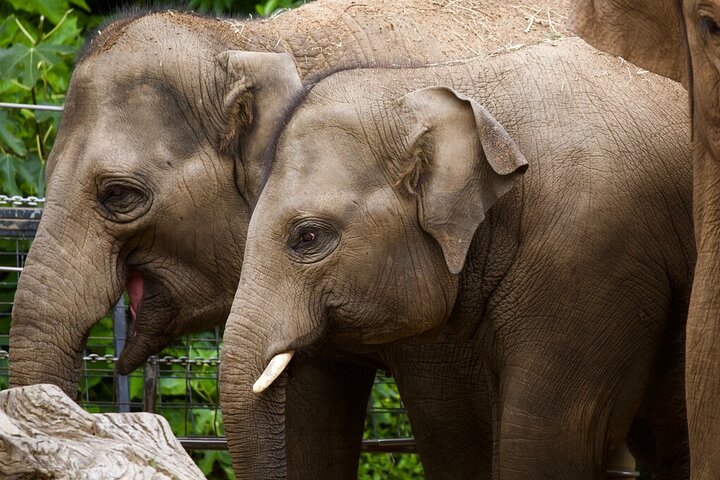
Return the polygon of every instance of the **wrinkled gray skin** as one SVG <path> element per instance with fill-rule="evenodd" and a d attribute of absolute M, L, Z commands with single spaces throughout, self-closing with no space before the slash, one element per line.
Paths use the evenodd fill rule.
<path fill-rule="evenodd" d="M 262 89 L 288 66 L 252 56 L 253 66 L 237 67 L 243 51 L 289 51 L 302 79 L 341 64 L 387 64 L 436 61 L 471 56 L 500 46 L 475 16 L 477 11 L 506 11 L 522 18 L 522 11 L 490 1 L 429 2 L 414 0 L 384 4 L 321 0 L 272 19 L 252 22 L 222 21 L 173 12 L 167 12 L 116 21 L 103 30 L 80 61 L 72 77 L 61 127 L 47 166 L 47 205 L 16 294 L 11 337 L 10 383 L 14 386 L 48 382 L 75 396 L 82 349 L 91 326 L 110 309 L 130 281 L 142 277 L 144 294 L 117 369 L 124 374 L 134 369 L 178 335 L 220 324 L 227 317 L 240 274 L 250 204 L 254 202 L 267 133 L 258 129 L 263 122 L 270 123 L 292 99 L 299 83 L 282 91 Z M 378 359 L 332 358 L 294 364 L 288 415 L 290 474 L 300 478 L 352 478 L 355 474 L 366 401 Z M 466 454 L 455 447 L 489 438 L 480 426 L 490 418 L 482 409 L 458 413 L 453 437 L 457 443 L 436 441 L 440 429 L 427 427 L 445 406 L 480 393 L 447 372 L 454 365 L 444 346 L 453 340 L 444 340 L 431 347 L 407 345 L 405 353 L 398 353 L 397 371 L 411 354 L 427 363 L 423 369 L 409 368 L 400 383 L 409 410 L 421 412 L 412 420 L 429 477 L 478 478 L 488 473 L 490 447 Z M 429 377 L 445 384 L 452 397 L 418 383 Z M 310 456 L 309 447 L 320 453 Z"/>
<path fill-rule="evenodd" d="M 273 356 L 286 352 L 311 355 L 317 343 L 390 357 L 397 347 L 392 342 L 445 326 L 468 348 L 467 359 L 479 352 L 485 375 L 468 368 L 469 384 L 490 384 L 495 432 L 493 478 L 505 480 L 601 478 L 609 448 L 620 444 L 626 435 L 638 458 L 669 480 L 687 476 L 682 373 L 682 335 L 695 255 L 692 245 L 691 174 L 684 93 L 676 84 L 644 75 L 571 39 L 558 47 L 540 46 L 456 66 L 413 69 L 350 70 L 329 76 L 314 87 L 291 116 L 277 142 L 275 159 L 250 223 L 240 284 L 226 329 L 221 386 L 224 421 L 234 465 L 241 478 L 285 478 L 286 468 L 274 453 L 284 449 L 285 375 L 259 395 L 250 389 Z M 652 432 L 657 443 L 644 451 L 635 447 Z"/>
<path fill-rule="evenodd" d="M 692 479 L 697 480 L 714 480 L 720 477 L 720 326 L 720 213 L 720 96 L 718 90 L 720 81 L 720 0 L 582 0 L 574 3 L 573 16 L 574 30 L 591 44 L 601 49 L 623 57 L 643 68 L 682 82 L 692 93 L 694 174 L 693 182 L 695 235 L 698 257 L 687 325 L 686 368 L 689 435 L 692 464 Z"/>

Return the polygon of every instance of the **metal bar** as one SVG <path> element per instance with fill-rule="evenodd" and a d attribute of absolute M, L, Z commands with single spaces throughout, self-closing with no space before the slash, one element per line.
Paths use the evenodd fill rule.
<path fill-rule="evenodd" d="M 227 442 L 225 437 L 199 437 L 179 437 L 178 439 L 184 448 L 189 451 L 196 450 L 227 450 Z"/>
<path fill-rule="evenodd" d="M 145 364 L 143 372 L 143 411 L 148 412 L 155 413 L 156 411 L 157 390 L 159 373 L 159 364 L 155 361 L 157 357 L 152 355 Z"/>
<path fill-rule="evenodd" d="M 641 473 L 634 471 L 612 470 L 607 470 L 606 476 L 612 478 L 639 478 Z"/>
<path fill-rule="evenodd" d="M 379 453 L 416 453 L 416 447 L 414 438 L 401 438 L 399 439 L 381 439 L 363 440 L 361 449 L 366 452 Z M 179 437 L 180 442 L 186 450 L 227 450 L 227 442 L 225 437 L 193 436 L 195 437 Z"/>
<path fill-rule="evenodd" d="M 0 230 L 3 234 L 3 238 L 25 238 L 29 239 L 35 236 L 42 214 L 42 208 L 34 208 L 20 207 L 15 205 L 11 199 L 6 202 L 13 207 L 0 207 Z"/>
<path fill-rule="evenodd" d="M 24 268 L 20 267 L 0 266 L 0 272 L 4 271 L 11 272 L 22 272 Z"/>
<path fill-rule="evenodd" d="M 397 439 L 381 439 L 363 440 L 361 450 L 365 452 L 374 453 L 417 453 L 415 438 L 399 438 Z"/>
<path fill-rule="evenodd" d="M 45 105 L 26 104 L 18 103 L 12 103 L 0 102 L 0 108 L 19 109 L 41 110 L 46 111 L 52 111 L 63 112 L 63 106 Z"/>
<path fill-rule="evenodd" d="M 119 357 L 124 348 L 127 329 L 125 310 L 125 303 L 124 296 L 121 296 L 113 311 L 113 331 L 115 356 Z M 125 375 L 120 375 L 116 373 L 115 379 L 117 398 L 117 405 L 119 413 L 126 413 L 130 411 L 129 377 Z"/>

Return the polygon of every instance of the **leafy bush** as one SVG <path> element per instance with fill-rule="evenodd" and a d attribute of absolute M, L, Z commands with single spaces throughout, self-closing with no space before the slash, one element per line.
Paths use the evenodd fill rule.
<path fill-rule="evenodd" d="M 88 7 L 84 0 L 6 0 L 0 7 L 0 18 L 5 18 L 0 24 L 0 69 L 3 73 L 0 83 L 0 98 L 15 103 L 61 105 L 68 85 L 74 57 L 83 42 L 83 34 L 99 21 L 88 14 Z M 53 142 L 59 123 L 59 115 L 53 112 L 0 109 L 0 191 L 12 195 L 44 195 L 43 170 L 49 147 Z"/>

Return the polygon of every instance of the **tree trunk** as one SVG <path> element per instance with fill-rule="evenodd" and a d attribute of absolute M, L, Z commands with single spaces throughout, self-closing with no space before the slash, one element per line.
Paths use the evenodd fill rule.
<path fill-rule="evenodd" d="M 196 480 L 205 478 L 174 436 L 167 421 L 160 416 L 148 413 L 110 414 L 91 414 L 84 411 L 56 386 L 43 384 L 0 391 L 0 477 L 15 479 L 34 478 L 111 479 L 160 480 L 181 479 Z"/>

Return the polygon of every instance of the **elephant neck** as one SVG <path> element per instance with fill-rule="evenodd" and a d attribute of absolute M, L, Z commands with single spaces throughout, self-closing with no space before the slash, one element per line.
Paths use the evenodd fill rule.
<path fill-rule="evenodd" d="M 520 210 L 513 205 L 522 205 L 522 196 L 521 189 L 516 189 L 504 197 L 486 213 L 486 218 L 479 226 L 469 250 L 464 268 L 460 275 L 459 288 L 454 307 L 447 326 L 460 338 L 476 338 L 491 305 L 493 296 L 511 268 L 520 246 L 521 232 L 521 216 L 516 213 Z"/>

